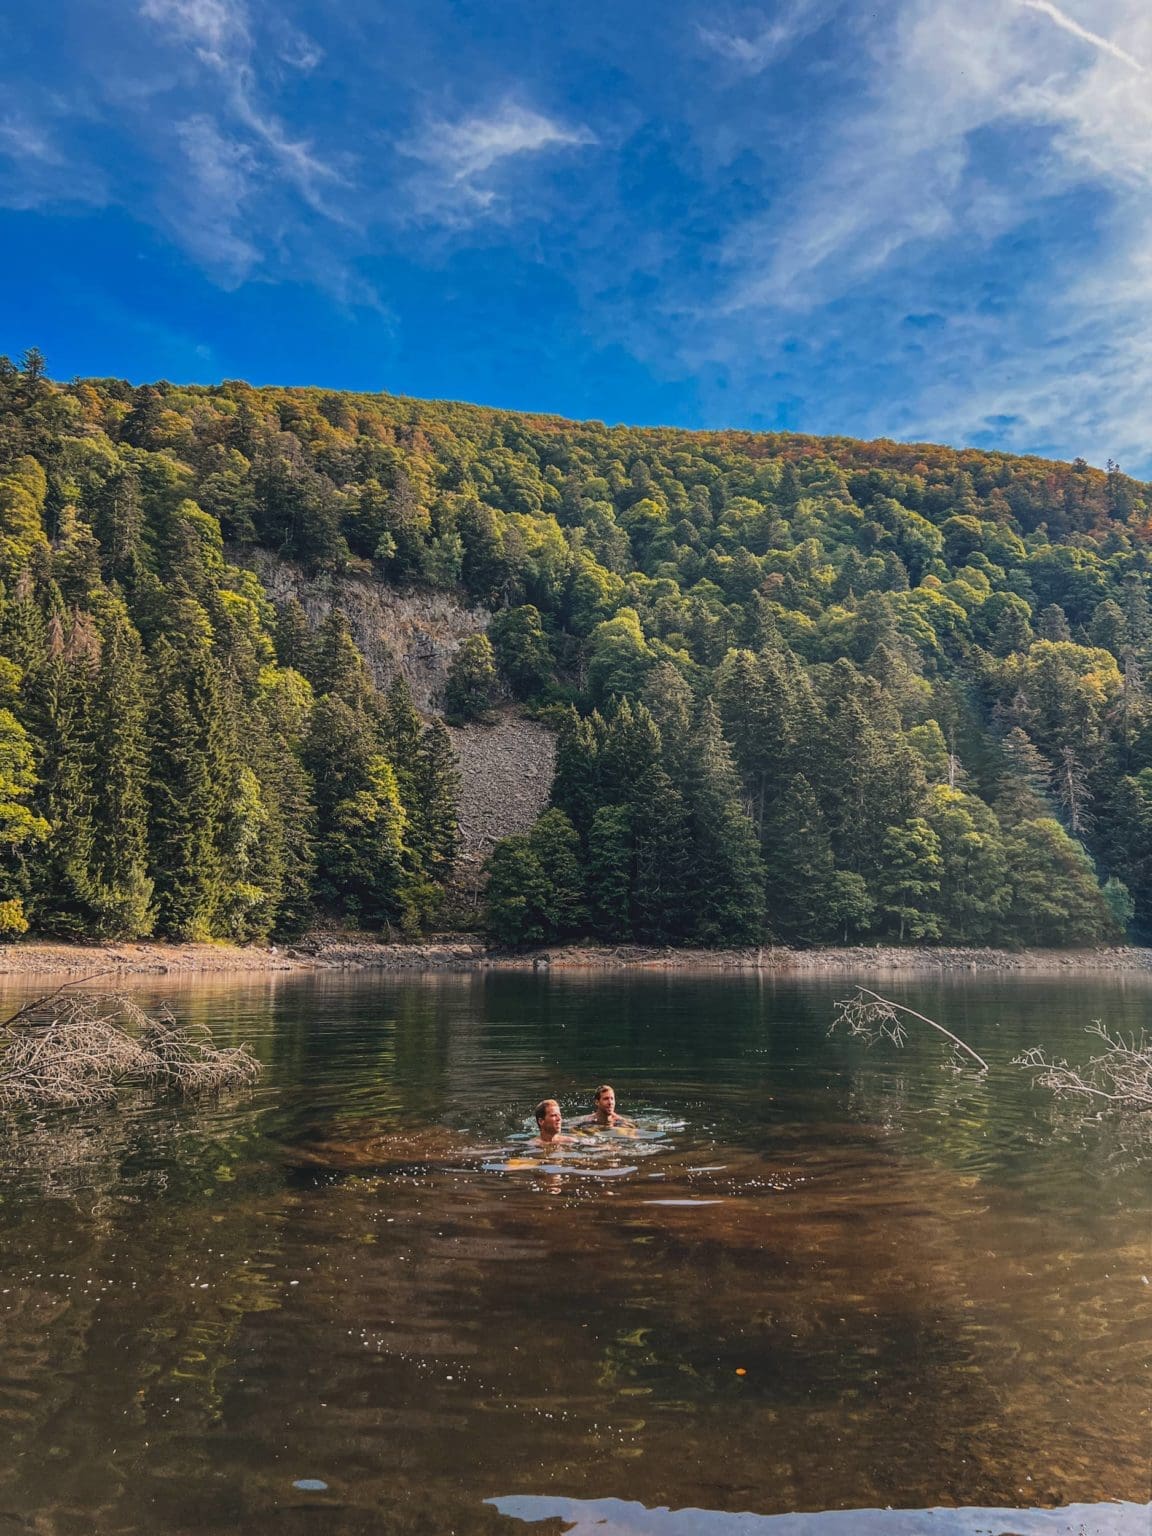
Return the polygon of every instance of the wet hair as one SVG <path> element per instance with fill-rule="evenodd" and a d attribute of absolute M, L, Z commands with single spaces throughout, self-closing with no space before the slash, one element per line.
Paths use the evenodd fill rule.
<path fill-rule="evenodd" d="M 537 1105 L 534 1112 L 537 1125 L 539 1125 L 542 1121 L 549 1105 L 556 1104 L 559 1109 L 558 1101 L 551 1098 L 546 1098 Z"/>
<path fill-rule="evenodd" d="M 604 1083 L 598 1086 L 595 1091 L 594 1098 L 594 1102 L 598 1102 L 602 1094 L 606 1091 L 610 1091 L 614 1092 L 612 1085 Z"/>

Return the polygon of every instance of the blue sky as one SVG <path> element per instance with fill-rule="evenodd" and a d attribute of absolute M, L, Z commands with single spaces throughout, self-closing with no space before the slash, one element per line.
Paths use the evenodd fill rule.
<path fill-rule="evenodd" d="M 798 0 L 753 5 L 713 0 L 340 0 L 45 0 L 0 18 L 0 350 L 41 346 L 53 372 L 210 382 L 223 378 L 388 391 L 626 422 L 771 428 L 948 441 L 1120 463 L 1152 476 L 1152 7 L 1147 0 Z"/>

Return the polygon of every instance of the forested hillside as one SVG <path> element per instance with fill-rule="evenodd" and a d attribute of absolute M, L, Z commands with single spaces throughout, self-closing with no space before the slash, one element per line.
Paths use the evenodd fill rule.
<path fill-rule="evenodd" d="M 556 725 L 560 742 L 552 805 L 530 833 L 505 840 L 491 857 L 489 929 L 513 944 L 582 936 L 700 944 L 857 939 L 1076 944 L 1152 929 L 1152 711 L 1144 685 L 1152 650 L 1148 586 L 1152 490 L 1118 472 L 983 452 L 793 436 L 627 429 L 395 398 L 301 390 L 50 382 L 35 355 L 0 372 L 0 927 L 79 936 L 267 937 L 331 915 L 414 933 L 434 919 L 455 852 L 454 765 L 443 724 L 418 716 L 402 681 L 379 693 L 338 611 L 315 630 L 295 603 L 275 608 L 246 560 L 257 545 L 318 574 L 354 569 L 400 585 L 456 590 L 492 610 L 490 630 L 460 646 L 442 701 L 448 720 L 480 719 L 509 699 Z"/>

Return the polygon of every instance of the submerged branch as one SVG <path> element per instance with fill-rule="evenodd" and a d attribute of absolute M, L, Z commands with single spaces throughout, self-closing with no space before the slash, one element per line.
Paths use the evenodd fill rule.
<path fill-rule="evenodd" d="M 1049 1058 L 1041 1048 L 1032 1048 L 1014 1059 L 1013 1063 L 1031 1072 L 1036 1085 L 1046 1088 L 1060 1099 L 1099 1100 L 1121 1111 L 1138 1112 L 1152 1110 L 1152 1044 L 1143 1033 L 1127 1037 L 1110 1031 L 1097 1020 L 1086 1031 L 1102 1040 L 1106 1048 L 1078 1069 L 1062 1059 Z"/>
<path fill-rule="evenodd" d="M 835 1013 L 830 1032 L 842 1026 L 852 1037 L 863 1039 L 870 1045 L 882 1038 L 902 1047 L 909 1033 L 901 1015 L 918 1020 L 936 1030 L 950 1041 L 954 1052 L 967 1054 L 984 1072 L 988 1070 L 988 1063 L 969 1045 L 942 1025 L 913 1009 L 858 986 L 856 996 L 836 1001 Z"/>
<path fill-rule="evenodd" d="M 177 1096 L 192 1097 L 254 1082 L 262 1069 L 245 1047 L 218 1048 L 205 1025 L 179 1023 L 165 1006 L 155 1018 L 145 1013 L 132 999 L 122 994 L 73 993 L 62 998 L 62 988 L 30 1002 L 0 1027 L 0 1110 L 34 1107 L 70 1108 L 113 1101 L 122 1087 L 143 1087 Z"/>

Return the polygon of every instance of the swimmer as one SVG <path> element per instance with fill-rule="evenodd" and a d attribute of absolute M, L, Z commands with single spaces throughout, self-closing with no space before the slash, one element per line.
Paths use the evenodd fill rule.
<path fill-rule="evenodd" d="M 569 1144 L 573 1138 L 562 1134 L 562 1114 L 558 1102 L 553 1099 L 544 1099 L 536 1107 L 534 1113 L 538 1128 L 537 1144 L 546 1147 Z"/>
<path fill-rule="evenodd" d="M 616 1099 L 613 1087 L 607 1084 L 602 1084 L 596 1089 L 593 1112 L 577 1122 L 578 1126 L 589 1129 L 614 1128 L 636 1129 L 635 1122 L 617 1113 L 615 1107 Z"/>

